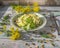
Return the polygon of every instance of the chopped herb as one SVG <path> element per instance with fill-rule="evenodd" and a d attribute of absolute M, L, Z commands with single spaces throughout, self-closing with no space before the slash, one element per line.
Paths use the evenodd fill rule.
<path fill-rule="evenodd" d="M 9 19 L 9 15 L 7 15 L 2 18 L 6 20 Z"/>
<path fill-rule="evenodd" d="M 47 34 L 43 34 L 41 36 L 46 38 L 50 38 L 52 37 Z"/>

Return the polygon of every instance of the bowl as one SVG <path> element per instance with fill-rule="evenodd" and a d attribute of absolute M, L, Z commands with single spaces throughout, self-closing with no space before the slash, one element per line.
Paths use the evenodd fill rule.
<path fill-rule="evenodd" d="M 25 30 L 21 28 L 17 25 L 15 21 L 16 21 L 16 19 L 22 15 L 24 14 L 19 14 L 12 17 L 11 21 L 11 25 L 14 26 L 14 27 L 19 29 L 23 31 L 34 31 L 39 30 L 43 28 L 44 28 L 45 24 L 46 26 L 47 20 L 47 19 L 42 15 L 38 13 L 32 13 L 35 14 L 41 18 L 43 22 L 41 25 L 33 29 L 29 30 Z"/>

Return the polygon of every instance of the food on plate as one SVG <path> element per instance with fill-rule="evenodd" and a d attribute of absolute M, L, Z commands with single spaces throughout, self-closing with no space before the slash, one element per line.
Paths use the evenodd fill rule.
<path fill-rule="evenodd" d="M 34 14 L 24 14 L 20 16 L 16 19 L 16 25 L 25 30 L 29 30 L 34 29 L 42 25 L 43 21 L 38 15 Z"/>

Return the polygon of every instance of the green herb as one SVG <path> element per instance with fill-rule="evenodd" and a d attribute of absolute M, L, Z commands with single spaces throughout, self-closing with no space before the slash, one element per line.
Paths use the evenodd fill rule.
<path fill-rule="evenodd" d="M 5 25 L 10 24 L 9 15 L 7 15 L 3 17 L 2 22 L 0 22 L 0 25 Z"/>
<path fill-rule="evenodd" d="M 2 22 L 6 24 L 10 24 L 10 20 L 8 18 L 7 20 L 3 19 Z"/>
<path fill-rule="evenodd" d="M 26 26 L 24 26 L 24 30 L 27 30 Z"/>
<path fill-rule="evenodd" d="M 10 4 L 13 9 L 14 9 L 19 5 L 12 3 Z"/>
<path fill-rule="evenodd" d="M 50 38 L 52 37 L 47 34 L 43 34 L 41 36 L 46 38 Z"/>
<path fill-rule="evenodd" d="M 11 36 L 11 34 L 12 36 L 11 31 L 7 30 L 6 33 L 7 36 Z"/>
<path fill-rule="evenodd" d="M 32 30 L 33 29 L 37 26 L 33 23 L 32 22 L 30 26 Z"/>
<path fill-rule="evenodd" d="M 5 15 L 3 19 L 7 20 L 8 18 L 9 20 L 9 15 L 6 15 L 6 17 Z"/>
<path fill-rule="evenodd" d="M 6 25 L 6 23 L 0 22 L 0 25 Z"/>
<path fill-rule="evenodd" d="M 31 22 L 32 18 L 30 18 L 32 17 L 26 19 L 27 24 L 28 23 L 31 23 L 32 21 Z"/>

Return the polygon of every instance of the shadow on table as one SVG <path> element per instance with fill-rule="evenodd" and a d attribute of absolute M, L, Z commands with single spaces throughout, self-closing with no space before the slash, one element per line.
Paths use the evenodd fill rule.
<path fill-rule="evenodd" d="M 31 42 L 35 40 L 31 39 L 31 35 L 36 33 L 28 32 L 30 33 L 25 32 L 21 32 L 22 38 L 20 39 L 24 41 Z"/>

